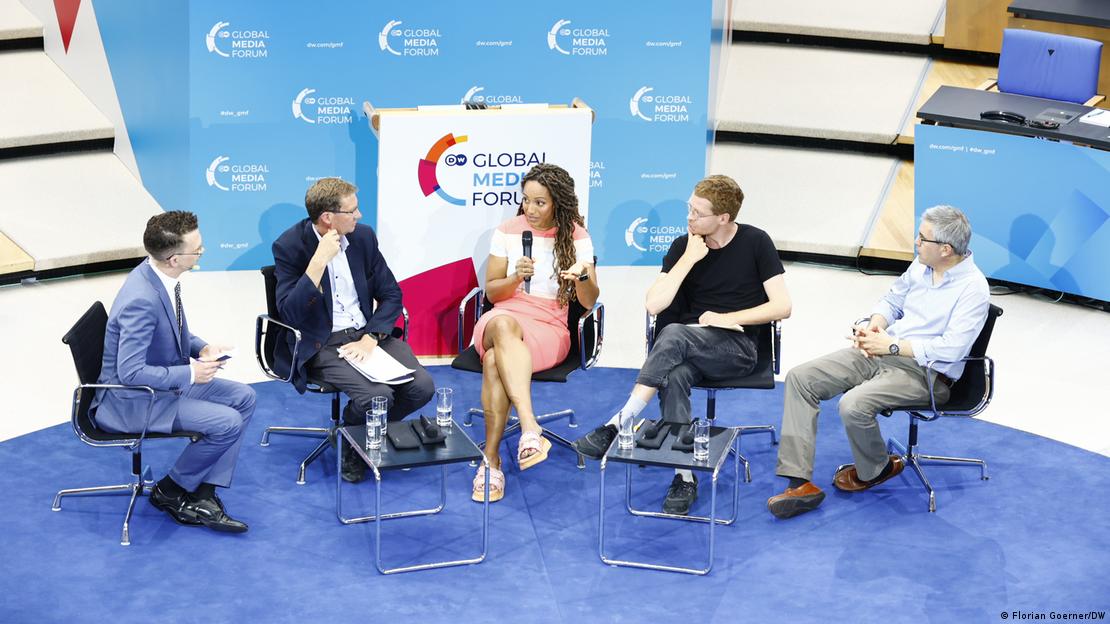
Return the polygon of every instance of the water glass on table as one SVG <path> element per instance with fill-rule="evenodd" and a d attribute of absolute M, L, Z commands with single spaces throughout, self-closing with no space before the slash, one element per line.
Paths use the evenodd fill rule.
<path fill-rule="evenodd" d="M 634 448 L 634 424 L 635 418 L 632 414 L 622 410 L 618 416 L 619 420 L 618 435 L 618 448 L 628 450 Z"/>
<path fill-rule="evenodd" d="M 438 388 L 435 390 L 436 396 L 436 424 L 441 427 L 450 427 L 453 423 L 452 417 L 453 399 L 453 389 L 449 388 Z"/>
<path fill-rule="evenodd" d="M 696 461 L 707 461 L 709 457 L 710 423 L 704 419 L 697 419 L 693 424 L 693 429 L 694 433 L 693 440 L 693 456 Z"/>
<path fill-rule="evenodd" d="M 371 399 L 371 409 L 366 412 L 366 450 L 374 450 L 382 448 L 382 442 L 386 435 L 388 400 L 384 397 L 378 396 Z"/>

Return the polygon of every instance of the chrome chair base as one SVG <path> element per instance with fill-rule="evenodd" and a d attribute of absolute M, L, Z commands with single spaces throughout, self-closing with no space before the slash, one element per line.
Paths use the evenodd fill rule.
<path fill-rule="evenodd" d="M 326 428 L 320 427 L 298 427 L 272 426 L 265 429 L 259 445 L 268 448 L 270 433 L 284 435 L 296 435 L 323 439 L 300 464 L 296 484 L 303 485 L 307 482 L 305 476 L 307 467 L 320 456 L 332 442 L 335 436 L 333 427 Z"/>
<path fill-rule="evenodd" d="M 771 435 L 772 445 L 778 445 L 778 437 L 776 429 L 773 425 L 742 425 L 733 427 L 739 432 L 735 449 L 730 448 L 730 453 L 735 452 L 738 456 L 739 461 L 743 464 L 744 468 L 745 482 L 750 483 L 752 481 L 749 461 L 745 456 L 740 453 L 740 439 L 744 433 L 749 433 L 753 434 L 760 433 L 767 433 Z"/>
<path fill-rule="evenodd" d="M 918 453 L 916 444 L 907 449 L 901 442 L 893 438 L 889 438 L 887 442 L 888 451 L 897 453 L 914 472 L 928 493 L 929 499 L 929 512 L 936 512 L 936 501 L 935 492 L 928 479 L 922 467 L 922 461 L 940 464 L 963 465 L 978 465 L 980 469 L 980 480 L 989 480 L 986 462 L 981 459 L 931 455 Z"/>
<path fill-rule="evenodd" d="M 578 423 L 574 412 L 571 408 L 535 416 L 539 425 L 566 418 L 568 421 L 568 427 L 577 428 Z M 572 442 L 545 428 L 542 435 L 551 441 L 575 452 L 577 456 L 577 468 L 585 469 L 585 457 L 578 453 Z M 504 432 L 502 440 L 506 440 L 511 435 L 519 431 L 521 426 L 518 416 L 511 415 Z M 473 416 L 484 417 L 484 411 L 478 408 L 470 408 L 462 424 L 467 427 L 473 426 Z M 485 440 L 477 444 L 479 449 L 485 449 Z"/>
<path fill-rule="evenodd" d="M 62 510 L 61 499 L 65 496 L 101 495 L 106 494 L 116 495 L 121 494 L 130 494 L 130 498 L 122 526 L 120 545 L 125 546 L 130 546 L 129 528 L 135 505 L 139 496 L 148 494 L 154 484 L 149 467 L 145 467 L 141 476 L 133 475 L 134 479 L 131 483 L 116 485 L 66 489 L 58 491 L 52 505 L 52 511 L 57 512 Z"/>

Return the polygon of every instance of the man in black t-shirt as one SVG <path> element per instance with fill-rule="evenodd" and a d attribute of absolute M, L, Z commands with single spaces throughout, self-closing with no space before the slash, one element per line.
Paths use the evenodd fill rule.
<path fill-rule="evenodd" d="M 607 423 L 576 441 L 579 453 L 599 460 L 613 441 L 621 416 L 634 419 L 658 392 L 663 416 L 667 422 L 690 423 L 690 390 L 699 380 L 727 378 L 749 374 L 757 361 L 756 342 L 743 328 L 789 317 L 792 305 L 783 276 L 784 270 L 772 240 L 763 230 L 735 221 L 744 196 L 736 182 L 727 176 L 715 175 L 699 181 L 687 203 L 688 234 L 674 240 L 663 262 L 662 272 L 646 295 L 647 312 L 658 315 L 655 344 L 639 374 L 627 404 Z M 666 513 L 686 514 L 697 496 L 697 480 L 689 470 L 678 470 L 662 507 Z"/>

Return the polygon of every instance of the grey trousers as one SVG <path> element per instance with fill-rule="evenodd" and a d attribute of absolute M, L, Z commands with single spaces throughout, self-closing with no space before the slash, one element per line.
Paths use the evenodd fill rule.
<path fill-rule="evenodd" d="M 389 422 L 400 420 L 428 403 L 434 393 L 435 385 L 430 375 L 418 361 L 407 343 L 391 336 L 382 340 L 378 346 L 404 366 L 414 370 L 413 381 L 397 385 L 390 385 L 372 382 L 355 370 L 349 363 L 338 357 L 337 347 L 360 339 L 365 332 L 361 330 L 348 335 L 341 332 L 333 332 L 323 349 L 307 362 L 306 370 L 310 379 L 320 379 L 337 387 L 349 396 L 354 408 L 345 409 L 342 417 L 345 425 L 365 424 L 365 412 L 370 409 L 371 399 L 376 396 L 385 396 L 389 407 L 387 418 Z"/>
<path fill-rule="evenodd" d="M 776 472 L 779 476 L 812 479 L 819 402 L 843 393 L 839 403 L 839 411 L 852 451 L 858 476 L 864 480 L 874 479 L 888 462 L 888 452 L 875 416 L 885 407 L 929 402 L 927 375 L 935 375 L 907 356 L 864 357 L 858 349 L 845 348 L 794 368 L 786 375 L 784 411 Z M 934 389 L 938 403 L 946 402 L 950 396 L 946 384 L 935 382 Z"/>
<path fill-rule="evenodd" d="M 637 378 L 636 383 L 658 389 L 663 419 L 668 422 L 684 424 L 691 422 L 691 408 L 690 395 L 692 386 L 703 379 L 716 380 L 746 375 L 754 369 L 757 354 L 755 342 L 746 333 L 713 327 L 692 327 L 675 323 L 666 326 L 660 332 Z"/>

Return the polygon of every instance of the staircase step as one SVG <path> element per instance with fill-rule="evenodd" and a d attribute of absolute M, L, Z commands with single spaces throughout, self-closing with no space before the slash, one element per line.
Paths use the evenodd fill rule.
<path fill-rule="evenodd" d="M 898 160 L 892 157 L 871 155 L 832 150 L 737 144 L 718 144 L 713 147 L 711 172 L 733 176 L 744 190 L 745 198 L 738 220 L 764 229 L 771 236 L 779 250 L 846 257 L 857 255 L 876 212 L 884 190 Z"/>
<path fill-rule="evenodd" d="M 776 0 L 768 2 L 740 1 L 733 4 L 733 30 L 780 33 L 926 45 L 930 44 L 935 25 L 945 6 L 945 0 Z"/>
<path fill-rule="evenodd" d="M 112 124 L 69 79 L 66 74 L 42 51 L 19 50 L 0 53 L 0 84 L 4 85 L 4 114 L 0 116 L 0 149 L 97 139 L 112 138 L 115 133 Z"/>
<path fill-rule="evenodd" d="M 12 159 L 0 161 L 0 188 L 4 189 L 5 199 L 0 205 L 0 230 L 34 260 L 34 271 L 41 271 L 145 256 L 141 235 L 150 216 L 161 212 L 160 205 L 112 152 L 92 152 Z"/>
<path fill-rule="evenodd" d="M 728 64 L 719 128 L 726 131 L 832 139 L 889 145 L 893 143 L 901 130 L 928 64 L 928 57 L 916 55 L 842 50 L 818 47 L 769 44 L 733 44 Z"/>
<path fill-rule="evenodd" d="M 33 38 L 41 38 L 43 34 L 43 25 L 17 0 L 0 0 L 0 41 Z"/>

